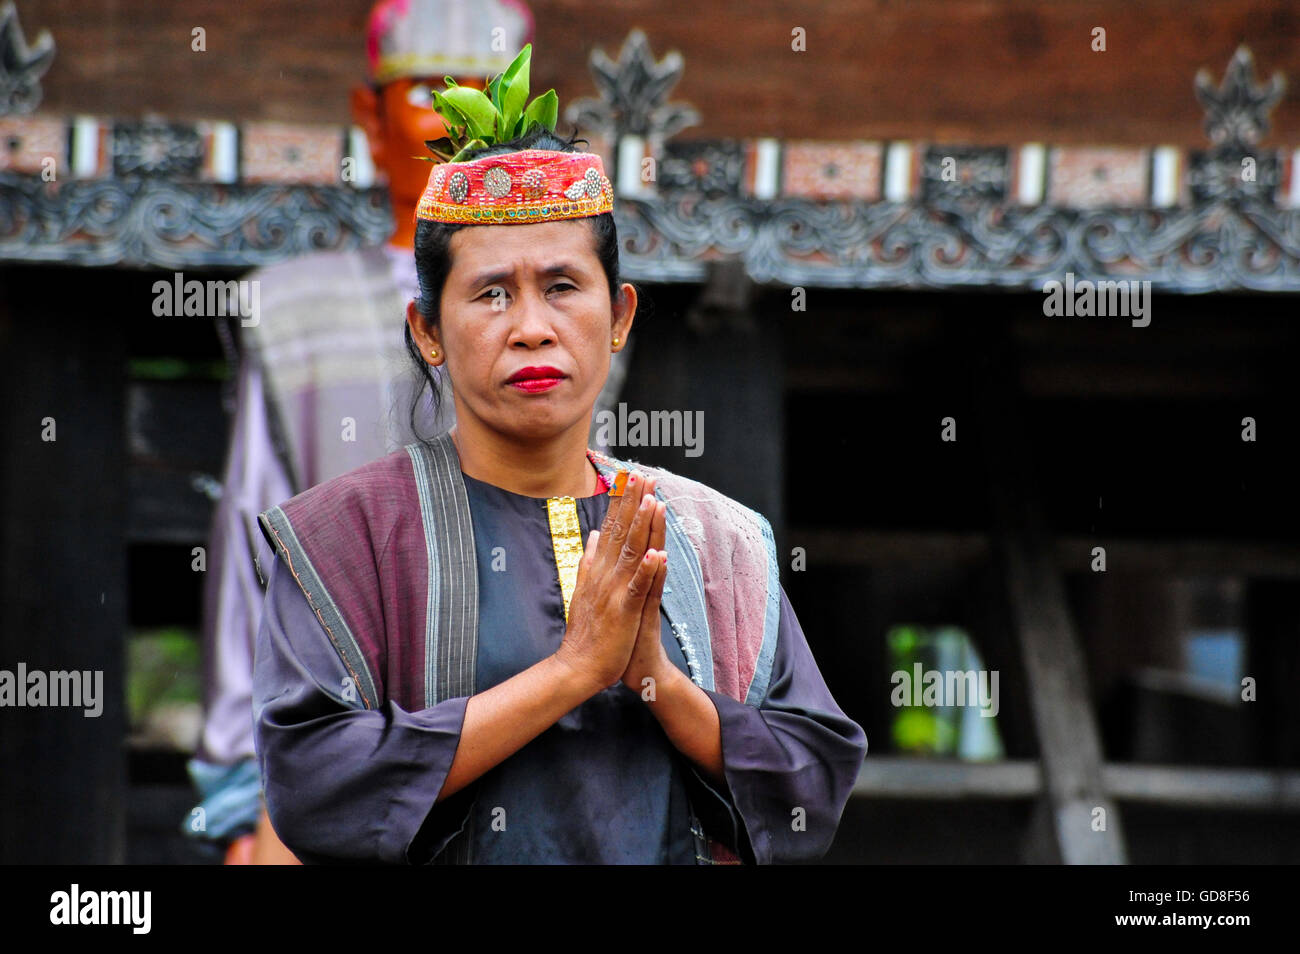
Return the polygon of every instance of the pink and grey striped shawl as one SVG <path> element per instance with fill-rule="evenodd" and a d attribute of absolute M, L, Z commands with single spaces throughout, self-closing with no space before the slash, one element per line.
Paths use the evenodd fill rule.
<path fill-rule="evenodd" d="M 449 434 L 428 443 L 416 443 L 308 490 L 259 515 L 262 531 L 297 580 L 354 682 L 360 706 L 376 709 L 391 700 L 409 712 L 426 708 L 444 699 L 473 694 L 478 622 L 478 582 L 471 517 L 458 455 Z M 766 696 L 775 650 L 780 604 L 779 576 L 771 527 L 763 516 L 705 485 L 661 469 L 588 452 L 611 486 L 617 469 L 634 467 L 658 478 L 656 495 L 666 503 L 669 568 L 662 604 L 696 685 L 758 707 Z M 735 855 L 724 844 L 698 838 L 701 858 L 716 863 L 736 863 Z"/>

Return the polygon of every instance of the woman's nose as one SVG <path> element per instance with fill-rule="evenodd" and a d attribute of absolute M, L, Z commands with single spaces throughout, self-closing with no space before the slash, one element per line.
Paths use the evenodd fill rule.
<path fill-rule="evenodd" d="M 549 313 L 549 306 L 540 292 L 526 292 L 521 294 L 511 309 L 514 325 L 512 331 L 512 340 L 530 346 L 547 343 L 553 339 L 554 332 Z"/>

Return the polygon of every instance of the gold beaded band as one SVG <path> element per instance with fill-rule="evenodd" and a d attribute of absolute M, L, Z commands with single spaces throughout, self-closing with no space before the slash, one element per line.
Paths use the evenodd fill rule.
<path fill-rule="evenodd" d="M 567 496 L 547 498 L 548 521 L 552 539 L 554 553 L 562 594 L 565 618 L 567 624 L 572 596 L 575 588 L 578 570 L 584 551 L 579 519 L 575 498 Z"/>

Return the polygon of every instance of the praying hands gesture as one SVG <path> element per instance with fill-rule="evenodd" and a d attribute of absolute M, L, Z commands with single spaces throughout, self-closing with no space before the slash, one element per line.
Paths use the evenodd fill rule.
<path fill-rule="evenodd" d="M 642 610 L 639 627 L 630 658 L 621 678 L 623 685 L 641 694 L 645 701 L 654 701 L 657 695 L 657 685 L 667 677 L 679 674 L 666 653 L 661 640 L 660 611 L 661 599 L 667 575 L 667 553 L 665 549 L 666 525 L 666 504 L 654 498 L 655 477 L 638 483 L 644 486 L 642 499 L 637 505 L 649 507 L 651 514 L 647 554 L 657 554 L 657 571 Z"/>
<path fill-rule="evenodd" d="M 556 657 L 590 680 L 595 692 L 608 687 L 620 679 L 640 693 L 644 676 L 658 677 L 669 662 L 659 640 L 659 606 L 666 574 L 665 530 L 666 508 L 654 496 L 654 479 L 635 472 L 627 476 L 622 495 L 612 496 L 601 530 L 590 532 L 571 599 L 569 625 Z"/>
<path fill-rule="evenodd" d="M 445 799 L 504 760 L 576 706 L 622 680 L 641 694 L 645 677 L 654 678 L 655 693 L 643 696 L 674 744 L 711 772 L 721 766 L 719 727 L 713 703 L 667 657 L 660 642 L 659 605 L 666 575 L 665 531 L 666 509 L 653 495 L 654 480 L 634 472 L 627 476 L 622 496 L 613 496 L 601 529 L 591 533 L 579 567 L 564 638 L 554 654 L 488 690 L 472 695 L 466 704 L 460 743 L 437 800 Z"/>
<path fill-rule="evenodd" d="M 579 670 L 593 673 L 595 691 L 609 687 L 616 678 L 642 697 L 673 744 L 719 785 L 724 781 L 718 712 L 709 695 L 671 662 L 661 642 L 660 605 L 667 573 L 666 532 L 666 505 L 655 498 L 655 478 L 634 473 L 628 476 L 622 496 L 613 496 L 601 531 L 592 531 L 579 570 L 571 605 L 570 624 L 557 656 Z"/>

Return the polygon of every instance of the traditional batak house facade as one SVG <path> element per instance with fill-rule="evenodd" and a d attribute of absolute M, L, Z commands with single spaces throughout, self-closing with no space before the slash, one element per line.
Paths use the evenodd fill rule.
<path fill-rule="evenodd" d="M 683 3 L 589 6 L 581 29 L 566 4 L 535 2 L 534 75 L 603 158 L 616 187 L 623 270 L 648 298 L 623 395 L 622 453 L 701 479 L 769 515 L 787 564 L 783 579 L 835 697 L 866 728 L 871 747 L 830 861 L 1294 862 L 1300 851 L 1300 714 L 1291 689 L 1300 671 L 1300 536 L 1285 454 L 1294 445 L 1300 226 L 1300 26 L 1284 2 L 1223 5 L 1208 13 L 1153 12 L 1115 0 L 1088 14 L 1021 4 L 827 4 L 823 12 L 733 14 Z M 382 242 L 392 223 L 360 130 L 347 122 L 343 93 L 361 74 L 358 39 L 368 4 L 356 0 L 304 23 L 287 2 L 264 4 L 259 22 L 240 25 L 179 1 L 146 23 L 69 3 L 0 5 L 0 338 L 3 342 L 3 661 L 104 671 L 106 685 L 123 686 L 132 632 L 198 618 L 193 552 L 204 544 L 225 449 L 235 317 L 201 320 L 151 312 L 154 281 L 236 280 L 253 267 L 309 251 Z M 189 858 L 176 829 L 192 798 L 183 776 L 183 743 L 123 742 L 139 726 L 113 693 L 100 719 L 47 712 L 0 748 L 6 861 Z M 633 440 L 626 415 L 657 410 L 699 421 L 697 454 L 680 438 Z M 932 673 L 972 672 L 982 704 L 955 708 Z"/>

